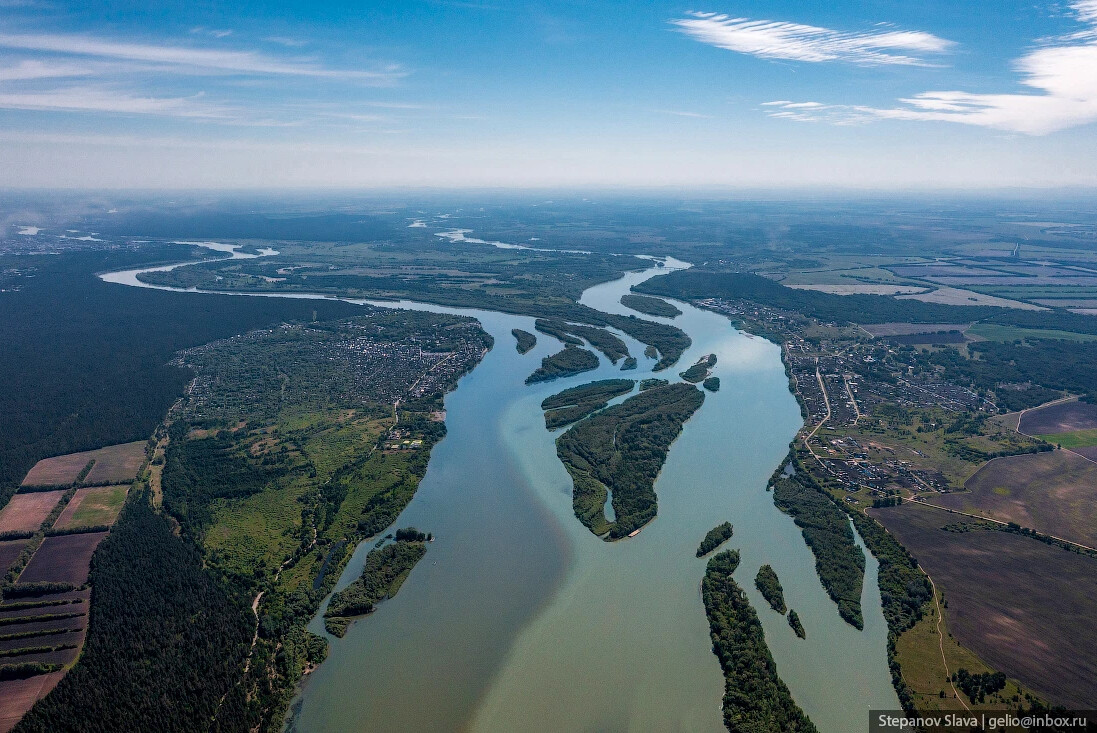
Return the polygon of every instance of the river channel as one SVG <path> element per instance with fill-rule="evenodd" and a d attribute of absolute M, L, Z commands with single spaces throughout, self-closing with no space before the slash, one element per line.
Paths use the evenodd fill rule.
<path fill-rule="evenodd" d="M 720 710 L 723 680 L 710 643 L 699 587 L 706 563 L 693 555 L 705 532 L 726 519 L 735 526 L 728 545 L 742 553 L 736 576 L 759 615 L 780 675 L 821 732 L 836 733 L 866 729 L 869 709 L 899 709 L 886 662 L 886 625 L 881 612 L 876 561 L 868 554 L 863 599 L 865 629 L 860 632 L 842 621 L 815 574 L 813 556 L 791 519 L 776 509 L 764 487 L 802 422 L 776 345 L 733 329 L 725 317 L 676 301 L 683 314 L 670 322 L 687 332 L 694 343 L 674 368 L 653 375 L 642 345 L 624 336 L 640 368 L 624 374 L 603 358 L 598 371 L 531 387 L 523 381 L 560 343 L 540 333 L 534 350 L 519 356 L 510 329 L 533 331 L 533 318 L 417 303 L 367 301 L 373 305 L 473 315 L 495 339 L 495 346 L 446 399 L 448 436 L 435 447 L 419 491 L 395 524 L 432 532 L 436 539 L 397 595 L 332 642 L 329 657 L 304 683 L 292 707 L 289 728 L 304 733 L 405 730 L 442 731 L 724 731 Z M 554 434 L 545 430 L 540 401 L 563 388 L 610 377 L 679 379 L 677 373 L 708 353 L 716 353 L 722 388 L 707 397 L 673 446 L 657 483 L 658 517 L 637 536 L 610 544 L 596 538 L 573 516 L 570 477 L 555 455 Z M 618 301 L 632 285 L 685 263 L 671 261 L 586 290 L 580 302 L 603 311 L 630 314 Z M 787 604 L 799 613 L 808 637 L 798 640 L 782 616 L 770 610 L 752 582 L 763 563 L 773 565 L 784 587 Z M 358 547 L 336 588 L 356 578 L 372 541 Z M 108 282 L 149 287 L 129 271 L 102 275 Z M 309 629 L 324 634 L 319 615 Z"/>

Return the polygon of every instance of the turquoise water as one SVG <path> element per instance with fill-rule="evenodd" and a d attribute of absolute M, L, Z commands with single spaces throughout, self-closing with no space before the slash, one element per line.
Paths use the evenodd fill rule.
<path fill-rule="evenodd" d="M 865 729 L 868 708 L 898 708 L 886 663 L 886 628 L 880 609 L 875 560 L 868 558 L 864 599 L 865 631 L 859 632 L 841 620 L 815 575 L 813 557 L 792 521 L 775 508 L 764 486 L 802 421 L 789 389 L 777 345 L 738 332 L 721 316 L 678 302 L 683 315 L 674 320 L 695 342 L 676 367 L 655 376 L 670 378 L 705 354 L 717 353 L 722 389 L 707 398 L 672 448 L 657 484 L 659 516 L 635 538 L 607 544 L 590 534 L 572 514 L 569 477 L 555 455 L 554 436 L 545 430 L 539 402 L 562 388 L 622 374 L 606 361 L 598 371 L 538 386 L 524 386 L 523 380 L 558 343 L 541 333 L 535 350 L 518 356 L 509 330 L 518 327 L 533 332 L 532 318 L 404 303 L 395 305 L 474 315 L 496 339 L 496 346 L 446 400 L 448 436 L 435 447 L 424 482 L 396 524 L 433 532 L 437 539 L 397 595 L 332 643 L 329 659 L 307 680 L 294 704 L 293 728 L 304 732 L 413 730 L 438 731 L 650 730 L 721 731 L 722 677 L 709 640 L 699 586 L 705 563 L 693 554 L 705 531 L 727 519 L 736 529 L 727 546 L 740 549 L 742 560 L 736 577 L 758 612 L 782 678 L 821 731 L 841 732 Z M 769 609 L 752 584 L 762 563 L 771 563 L 782 581 L 788 605 L 798 611 L 809 637 L 797 640 L 784 618 Z M 654 268 L 588 290 L 582 302 L 605 311 L 630 313 L 616 301 L 633 284 L 662 270 Z M 361 545 L 340 580 L 340 587 L 355 578 L 372 543 Z M 626 338 L 641 367 L 622 376 L 652 376 L 641 345 Z M 318 616 L 310 628 L 323 632 Z"/>

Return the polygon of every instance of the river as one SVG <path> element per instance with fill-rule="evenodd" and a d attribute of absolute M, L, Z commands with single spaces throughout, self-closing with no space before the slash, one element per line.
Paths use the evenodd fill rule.
<path fill-rule="evenodd" d="M 307 679 L 292 707 L 290 727 L 304 733 L 411 729 L 435 731 L 723 731 L 720 709 L 723 681 L 711 647 L 699 587 L 706 563 L 693 555 L 706 530 L 727 519 L 736 531 L 727 546 L 740 550 L 741 562 L 735 576 L 759 614 L 780 675 L 820 731 L 838 733 L 866 728 L 869 709 L 899 709 L 886 662 L 886 625 L 881 613 L 876 561 L 868 554 L 863 599 L 865 629 L 859 632 L 842 621 L 816 576 L 813 556 L 791 519 L 777 510 L 764 486 L 802 422 L 776 345 L 732 329 L 725 317 L 678 302 L 682 315 L 670 321 L 687 332 L 694 341 L 675 368 L 653 375 L 642 345 L 624 336 L 640 367 L 624 374 L 604 359 L 598 371 L 530 387 L 523 380 L 559 343 L 541 333 L 532 352 L 517 355 L 510 329 L 533 330 L 533 318 L 407 302 L 369 302 L 373 304 L 472 315 L 495 337 L 495 347 L 446 399 L 448 436 L 435 447 L 419 490 L 396 524 L 433 532 L 437 538 L 396 597 L 352 625 L 344 639 L 332 639 L 329 659 Z M 555 455 L 554 435 L 544 429 L 540 400 L 566 387 L 613 376 L 678 378 L 676 373 L 706 354 L 717 353 L 721 391 L 710 394 L 673 446 L 657 483 L 658 517 L 634 538 L 607 544 L 594 536 L 573 517 L 569 476 Z M 808 633 L 801 641 L 754 589 L 753 576 L 764 562 L 773 565 L 784 587 L 787 605 L 797 611 Z M 667 270 L 653 267 L 586 290 L 580 302 L 603 311 L 631 314 L 618 300 L 632 285 Z M 358 548 L 339 581 L 339 589 L 358 576 L 371 541 Z M 138 286 L 137 271 L 104 275 L 108 281 Z M 309 629 L 323 634 L 319 615 Z M 688 266 L 668 259 L 667 268 Z"/>

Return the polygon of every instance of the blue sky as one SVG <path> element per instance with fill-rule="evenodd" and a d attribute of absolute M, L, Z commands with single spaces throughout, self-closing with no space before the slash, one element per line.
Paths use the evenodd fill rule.
<path fill-rule="evenodd" d="M 663 186 L 934 188 L 1097 185 L 1097 0 L 808 1 L 708 0 L 688 5 L 664 2 L 514 2 L 507 0 L 425 0 L 418 2 L 241 2 L 0 0 L 0 186 L 144 187 Z"/>

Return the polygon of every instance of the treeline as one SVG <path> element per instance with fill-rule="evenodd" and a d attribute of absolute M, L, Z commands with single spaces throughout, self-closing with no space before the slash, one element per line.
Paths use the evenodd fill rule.
<path fill-rule="evenodd" d="M 952 675 L 952 680 L 963 693 L 974 703 L 983 704 L 987 695 L 992 695 L 1004 689 L 1007 681 L 1006 675 L 1001 672 L 972 673 L 962 667 Z"/>
<path fill-rule="evenodd" d="M 824 587 L 837 605 L 842 618 L 858 629 L 863 629 L 861 601 L 865 564 L 865 554 L 856 544 L 846 515 L 802 469 L 790 476 L 780 475 L 773 483 L 774 504 L 792 517 L 815 556 L 817 572 Z"/>
<path fill-rule="evenodd" d="M 824 321 L 866 323 L 903 322 L 943 323 L 982 320 L 1001 313 L 1001 308 L 981 306 L 952 306 L 912 300 L 901 300 L 888 296 L 858 294 L 838 295 L 813 290 L 789 288 L 770 279 L 750 273 L 704 271 L 692 268 L 652 278 L 634 287 L 640 292 L 682 299 L 712 298 L 745 299 L 776 308 L 799 312 Z"/>
<path fill-rule="evenodd" d="M 329 633 L 342 637 L 353 618 L 371 613 L 378 602 L 395 595 L 413 568 L 426 553 L 426 537 L 417 531 L 400 530 L 396 541 L 374 549 L 368 553 L 361 576 L 345 588 L 332 596 L 324 615 L 325 627 Z"/>
<path fill-rule="evenodd" d="M 777 674 L 776 665 L 766 644 L 763 630 L 756 613 L 732 576 L 739 563 L 739 554 L 733 550 L 728 550 L 711 557 L 702 584 L 702 595 L 709 623 L 714 652 L 719 659 L 725 678 L 725 691 L 723 699 L 723 715 L 726 728 L 736 733 L 792 733 L 817 731 L 815 726 L 794 701 L 787 687 Z"/>
<path fill-rule="evenodd" d="M 43 731 L 157 730 L 161 731 L 248 730 L 243 699 L 228 693 L 238 684 L 252 638 L 253 618 L 248 605 L 205 571 L 200 553 L 189 541 L 173 535 L 169 522 L 154 512 L 144 490 L 128 500 L 111 534 L 103 541 L 93 559 L 90 579 L 94 590 L 86 643 L 78 661 L 51 694 L 36 704 L 15 730 L 22 732 Z"/>
<path fill-rule="evenodd" d="M 282 321 L 343 317 L 362 311 L 346 303 L 188 294 L 120 286 L 102 282 L 92 273 L 159 262 L 185 260 L 199 250 L 179 245 L 146 246 L 139 250 L 84 251 L 48 256 L 0 256 L 0 269 L 34 270 L 35 277 L 18 279 L 20 289 L 0 293 L 0 372 L 6 381 L 0 393 L 0 415 L 4 415 L 4 430 L 0 431 L 0 505 L 34 464 L 41 458 L 147 438 L 182 391 L 190 372 L 168 364 L 175 351 Z"/>
<path fill-rule="evenodd" d="M 557 439 L 557 454 L 573 478 L 573 506 L 577 517 L 597 535 L 606 534 L 608 539 L 618 539 L 641 527 L 655 517 L 658 505 L 653 483 L 662 467 L 671 444 L 679 435 L 685 422 L 703 403 L 705 394 L 692 385 L 680 383 L 648 390 L 579 422 Z M 611 492 L 615 521 L 607 522 L 604 511 L 608 488 Z"/>
<path fill-rule="evenodd" d="M 825 321 L 863 323 L 909 322 L 922 323 L 967 323 L 977 321 L 1037 329 L 1063 330 L 1088 334 L 1097 334 L 1097 320 L 1091 316 L 1060 310 L 1037 311 L 987 306 L 947 305 L 908 299 L 901 300 L 890 296 L 861 294 L 837 295 L 813 290 L 789 288 L 769 279 L 752 273 L 707 271 L 691 268 L 652 278 L 633 287 L 640 292 L 682 299 L 714 298 L 743 299 L 780 309 L 794 311 Z"/>

